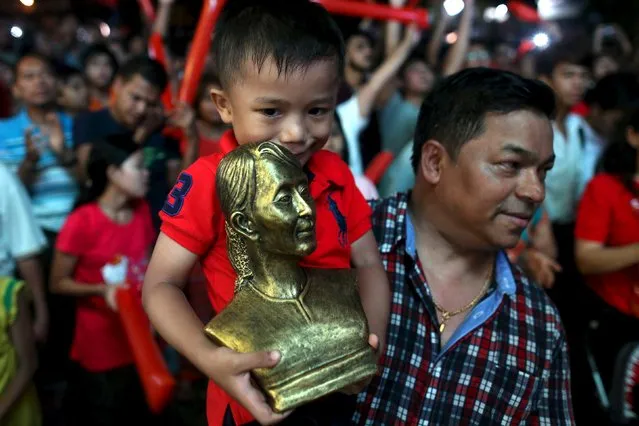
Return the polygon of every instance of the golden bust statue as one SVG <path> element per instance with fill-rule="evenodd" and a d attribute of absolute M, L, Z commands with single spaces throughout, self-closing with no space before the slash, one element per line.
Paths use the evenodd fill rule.
<path fill-rule="evenodd" d="M 307 178 L 296 158 L 285 149 L 269 141 L 241 146 L 230 153 L 219 163 L 216 184 L 222 210 L 225 215 L 229 258 L 238 276 L 233 301 L 206 326 L 205 331 L 216 344 L 241 352 L 278 350 L 281 354 L 280 362 L 273 369 L 258 369 L 252 372 L 255 380 L 264 392 L 273 410 L 282 413 L 372 376 L 376 373 L 376 356 L 368 343 L 369 331 L 360 301 L 354 272 L 349 269 L 307 269 L 299 266 L 299 260 L 313 252 L 317 244 L 315 232 L 315 204 L 310 194 Z"/>

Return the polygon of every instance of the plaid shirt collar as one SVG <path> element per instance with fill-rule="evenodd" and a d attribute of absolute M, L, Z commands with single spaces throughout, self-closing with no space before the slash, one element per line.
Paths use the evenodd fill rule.
<path fill-rule="evenodd" d="M 495 289 L 471 311 L 444 348 L 440 348 L 440 340 L 436 313 L 424 275 L 415 256 L 414 234 L 408 213 L 408 195 L 399 194 L 393 197 L 373 202 L 373 228 L 392 289 L 392 303 L 385 350 L 380 361 L 382 367 L 365 393 L 360 394 L 353 422 L 358 425 L 480 425 L 491 424 L 514 425 L 522 424 L 561 425 L 574 425 L 570 394 L 570 376 L 565 338 L 558 314 L 543 291 L 529 282 L 518 269 L 512 269 L 503 252 L 498 257 Z"/>

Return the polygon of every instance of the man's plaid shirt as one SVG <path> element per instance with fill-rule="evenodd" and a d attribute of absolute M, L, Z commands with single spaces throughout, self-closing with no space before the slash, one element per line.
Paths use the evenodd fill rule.
<path fill-rule="evenodd" d="M 381 359 L 380 371 L 367 390 L 358 397 L 354 423 L 360 425 L 521 425 L 574 425 L 570 392 L 570 375 L 565 337 L 558 313 L 545 294 L 516 269 L 511 267 L 504 253 L 500 253 L 497 258 L 495 282 L 489 294 L 471 311 L 444 348 L 440 349 L 437 316 L 424 275 L 416 255 L 414 230 L 407 214 L 408 194 L 400 194 L 373 204 L 373 228 L 393 291 L 392 304 L 385 351 Z"/>

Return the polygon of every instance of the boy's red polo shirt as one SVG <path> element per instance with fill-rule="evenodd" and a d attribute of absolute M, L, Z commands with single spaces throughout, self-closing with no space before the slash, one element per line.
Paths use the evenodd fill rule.
<path fill-rule="evenodd" d="M 188 250 L 198 255 L 208 282 L 208 295 L 215 311 L 220 312 L 232 300 L 236 275 L 227 256 L 226 241 L 223 215 L 216 195 L 215 182 L 217 167 L 224 154 L 220 153 L 200 158 L 180 175 L 160 215 L 163 221 L 161 231 Z M 322 150 L 312 156 L 305 168 L 309 179 L 311 194 L 316 203 L 316 219 L 317 249 L 302 261 L 303 266 L 317 268 L 349 268 L 351 259 L 351 245 L 371 229 L 369 206 L 355 185 L 353 177 L 347 165 L 335 154 Z M 218 426 L 222 424 L 225 411 L 229 403 L 237 425 L 253 421 L 252 416 L 211 381 L 209 385 L 207 400 L 207 414 L 209 425 Z M 229 152 L 238 146 L 232 131 L 227 131 L 219 142 L 223 153 Z"/>
<path fill-rule="evenodd" d="M 639 243 L 639 199 L 622 184 L 621 179 L 609 174 L 601 173 L 594 177 L 587 187 L 580 203 L 577 216 L 575 234 L 576 239 L 601 243 L 608 247 L 617 247 Z M 589 275 L 585 277 L 587 283 L 592 290 L 607 303 L 626 315 L 637 316 L 636 307 L 639 303 L 639 266 L 635 265 L 621 270 L 607 273 Z"/>

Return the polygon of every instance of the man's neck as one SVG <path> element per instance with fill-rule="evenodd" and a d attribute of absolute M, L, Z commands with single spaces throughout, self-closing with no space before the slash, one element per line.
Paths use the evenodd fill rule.
<path fill-rule="evenodd" d="M 556 125 L 561 133 L 566 136 L 566 119 L 570 111 L 570 107 L 563 105 L 558 105 L 557 108 L 555 120 Z"/>
<path fill-rule="evenodd" d="M 407 92 L 404 95 L 404 99 L 408 102 L 419 108 L 422 104 L 424 99 L 424 95 L 419 93 L 415 93 Z"/>
<path fill-rule="evenodd" d="M 52 104 L 48 106 L 29 106 L 26 108 L 28 116 L 33 123 L 40 125 L 45 123 L 45 118 L 47 114 L 56 110 Z"/>
<path fill-rule="evenodd" d="M 125 120 L 121 117 L 116 108 L 112 105 L 111 104 L 108 108 L 111 115 L 116 122 L 122 126 L 130 130 L 130 131 L 134 131 L 136 130 L 134 127 L 132 130 L 129 126 L 125 125 Z"/>
<path fill-rule="evenodd" d="M 358 70 L 351 66 L 347 65 L 345 68 L 344 79 L 348 86 L 355 90 L 359 88 L 362 83 L 364 79 L 364 73 Z"/>
<path fill-rule="evenodd" d="M 484 249 L 470 248 L 463 242 L 456 241 L 437 225 L 438 214 L 432 211 L 433 206 L 418 197 L 413 196 L 410 209 L 410 217 L 414 228 L 415 238 L 415 247 L 420 257 L 420 262 L 425 271 L 429 273 L 429 278 L 433 278 L 452 284 L 456 283 L 475 282 L 479 285 L 483 285 L 484 281 L 468 280 L 473 277 L 484 277 L 489 275 L 493 268 L 496 256 L 496 251 L 489 248 Z"/>

